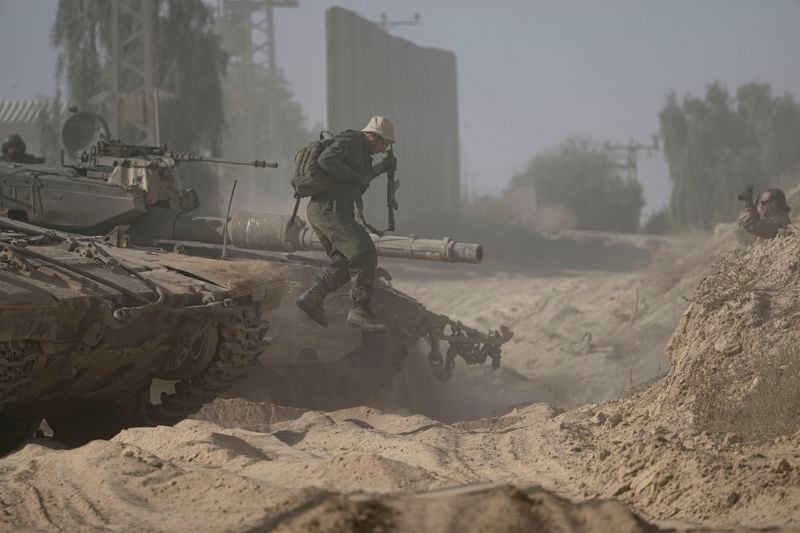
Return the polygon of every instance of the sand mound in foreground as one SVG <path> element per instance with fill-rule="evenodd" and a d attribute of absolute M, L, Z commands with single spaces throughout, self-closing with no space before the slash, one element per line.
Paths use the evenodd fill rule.
<path fill-rule="evenodd" d="M 40 440 L 4 458 L 0 470 L 0 530 L 18 530 L 257 531 L 484 531 L 488 530 L 589 531 L 649 531 L 648 526 L 618 503 L 599 501 L 576 504 L 541 489 L 517 490 L 509 484 L 525 487 L 542 480 L 550 487 L 572 483 L 575 476 L 562 470 L 553 458 L 541 452 L 547 448 L 541 432 L 555 412 L 545 406 L 533 406 L 501 418 L 452 427 L 420 416 L 400 416 L 362 407 L 329 413 L 308 412 L 294 420 L 272 423 L 269 433 L 223 428 L 204 421 L 186 420 L 175 426 L 125 430 L 109 441 L 97 441 L 73 450 L 52 450 Z"/>
<path fill-rule="evenodd" d="M 773 375 L 776 368 L 787 372 L 783 380 L 796 379 L 795 361 L 799 353 L 795 347 L 800 335 L 800 233 L 785 232 L 775 239 L 763 242 L 746 249 L 733 250 L 715 260 L 711 273 L 700 282 L 691 301 L 668 344 L 667 354 L 673 367 L 653 401 L 661 407 L 662 413 L 677 414 L 695 429 L 716 431 L 716 419 L 747 413 L 764 393 L 763 386 L 773 387 L 770 393 L 775 395 L 781 376 Z"/>
<path fill-rule="evenodd" d="M 787 231 L 776 239 L 724 254 L 715 261 L 710 273 L 700 282 L 669 343 L 667 352 L 673 367 L 667 377 L 642 392 L 625 399 L 577 409 L 555 418 L 566 449 L 576 450 L 578 462 L 586 465 L 601 496 L 617 497 L 658 520 L 677 519 L 718 526 L 737 524 L 759 526 L 800 525 L 800 435 L 797 431 L 797 409 L 800 398 L 800 354 L 796 347 L 800 331 L 797 327 L 800 312 L 800 234 Z"/>
<path fill-rule="evenodd" d="M 365 531 L 430 532 L 447 531 L 482 532 L 486 531 L 593 532 L 647 532 L 660 530 L 633 514 L 617 501 L 595 501 L 576 504 L 536 487 L 523 490 L 506 485 L 487 485 L 483 486 L 470 486 L 410 496 L 382 497 L 329 495 L 320 499 L 309 509 L 278 523 L 274 520 L 265 525 L 276 527 L 276 531 L 339 532 Z"/>

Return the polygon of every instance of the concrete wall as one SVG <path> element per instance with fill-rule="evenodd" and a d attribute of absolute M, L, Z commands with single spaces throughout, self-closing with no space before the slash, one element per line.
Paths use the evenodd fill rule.
<path fill-rule="evenodd" d="M 398 198 L 400 209 L 397 213 L 398 231 L 402 232 L 404 222 L 419 222 L 420 216 L 435 219 L 460 212 L 460 180 L 456 56 L 452 51 L 420 47 L 408 41 L 388 34 L 376 24 L 342 8 L 330 8 L 326 14 L 327 46 L 327 101 L 328 127 L 335 133 L 345 129 L 361 129 L 372 115 L 383 115 L 392 120 L 397 130 L 395 153 L 399 161 L 397 176 L 401 183 Z M 366 196 L 368 220 L 377 227 L 385 227 L 385 178 L 377 178 Z"/>

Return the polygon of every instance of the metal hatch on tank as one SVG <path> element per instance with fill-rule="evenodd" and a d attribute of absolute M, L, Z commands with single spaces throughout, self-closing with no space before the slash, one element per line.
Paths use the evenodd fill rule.
<path fill-rule="evenodd" d="M 350 304 L 344 291 L 330 295 L 327 306 L 331 324 L 326 330 L 309 320 L 293 303 L 302 286 L 308 286 L 317 262 L 296 252 L 321 250 L 320 242 L 300 218 L 290 225 L 288 216 L 271 213 L 235 213 L 231 218 L 195 216 L 200 200 L 195 190 L 184 188 L 177 169 L 182 163 L 204 161 L 225 164 L 244 164 L 262 168 L 276 166 L 262 161 L 228 161 L 175 152 L 164 147 L 133 145 L 110 140 L 101 117 L 83 112 L 69 118 L 62 129 L 62 142 L 76 161 L 58 168 L 0 165 L 0 179 L 3 189 L 1 208 L 12 218 L 89 235 L 105 235 L 116 247 L 146 247 L 219 258 L 226 233 L 228 257 L 255 259 L 280 267 L 288 285 L 283 304 L 272 317 L 271 347 L 261 359 L 261 368 L 252 372 L 247 390 L 261 399 L 285 405 L 319 408 L 346 406 L 388 381 L 400 371 L 411 346 L 424 337 L 431 345 L 429 360 L 433 372 L 441 379 L 448 379 L 458 357 L 470 365 L 490 361 L 495 368 L 500 362 L 501 346 L 512 337 L 507 327 L 484 333 L 426 309 L 419 301 L 393 288 L 385 270 L 375 294 L 375 311 L 389 323 L 389 333 L 382 336 L 353 330 L 343 323 Z M 394 235 L 374 238 L 380 256 L 449 262 L 480 262 L 483 258 L 483 247 L 475 243 Z M 260 388 L 256 380 L 271 385 Z"/>

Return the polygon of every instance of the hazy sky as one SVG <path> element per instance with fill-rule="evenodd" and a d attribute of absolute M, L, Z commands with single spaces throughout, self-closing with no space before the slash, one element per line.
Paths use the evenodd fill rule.
<path fill-rule="evenodd" d="M 523 169 L 530 157 L 574 134 L 623 143 L 631 139 L 646 141 L 658 130 L 658 112 L 668 91 L 701 95 L 710 81 L 718 80 L 731 87 L 749 81 L 769 82 L 777 92 L 800 93 L 800 0 L 675 0 L 671 1 L 595 0 L 577 1 L 471 0 L 300 0 L 300 7 L 276 10 L 278 61 L 307 114 L 309 124 L 326 121 L 324 29 L 325 9 L 338 4 L 376 21 L 384 11 L 392 19 L 421 15 L 421 25 L 394 28 L 391 32 L 421 45 L 454 50 L 458 61 L 463 175 L 481 191 L 500 191 L 514 172 Z M 54 56 L 47 41 L 55 10 L 56 0 L 0 0 L 0 98 L 26 98 L 52 93 Z M 669 183 L 661 156 L 640 161 L 640 176 L 645 186 L 649 210 L 668 200 Z"/>

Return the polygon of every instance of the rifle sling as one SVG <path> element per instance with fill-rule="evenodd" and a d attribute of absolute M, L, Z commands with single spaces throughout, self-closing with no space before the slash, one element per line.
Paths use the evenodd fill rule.
<path fill-rule="evenodd" d="M 290 218 L 289 224 L 290 228 L 293 225 L 296 218 L 298 212 L 301 199 L 301 196 L 297 193 L 295 192 L 294 196 L 295 200 L 295 202 L 292 214 Z"/>

